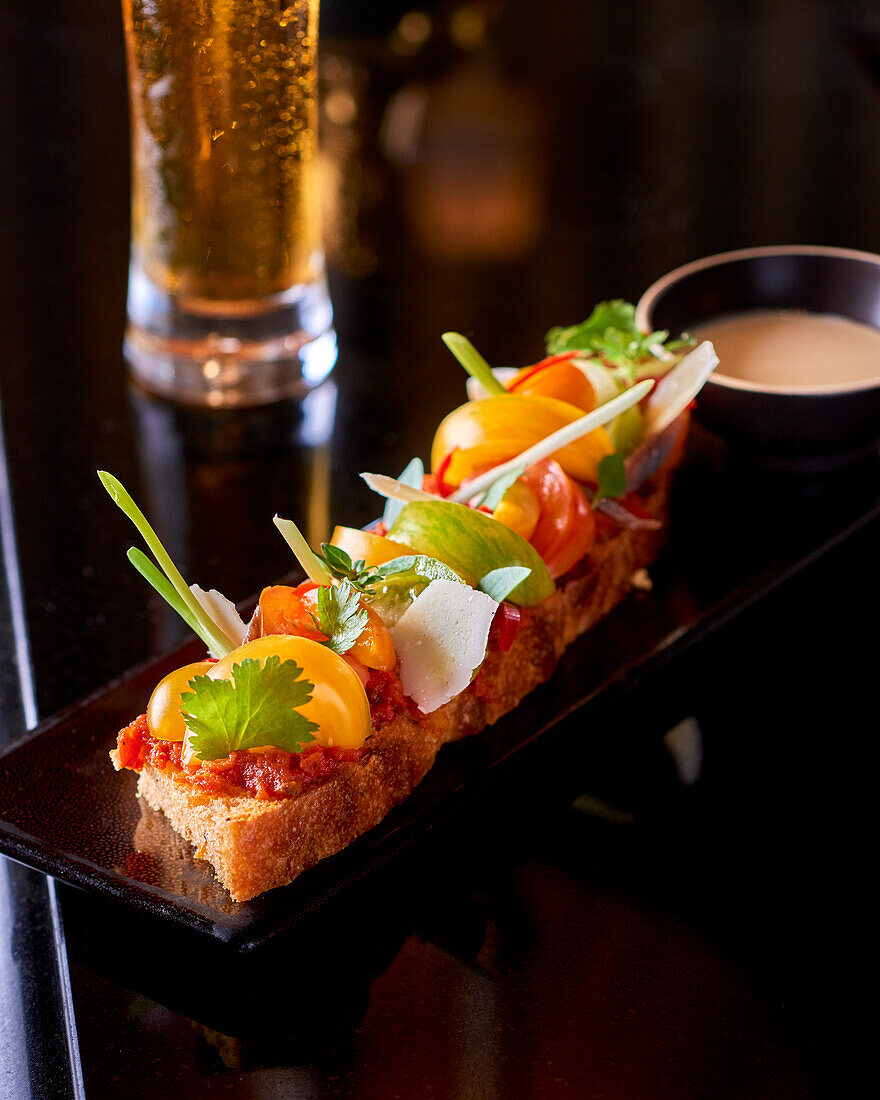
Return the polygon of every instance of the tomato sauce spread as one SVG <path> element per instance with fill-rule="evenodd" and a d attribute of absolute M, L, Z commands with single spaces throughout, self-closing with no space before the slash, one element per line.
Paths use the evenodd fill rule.
<path fill-rule="evenodd" d="M 272 748 L 260 752 L 236 751 L 219 760 L 202 762 L 183 768 L 181 760 L 181 743 L 160 740 L 150 736 L 145 715 L 141 715 L 118 735 L 117 748 L 119 765 L 139 772 L 147 763 L 163 771 L 171 765 L 177 770 L 173 781 L 194 789 L 208 798 L 246 794 L 261 800 L 296 797 L 312 787 L 333 777 L 343 764 L 356 763 L 368 753 L 367 747 L 343 750 L 310 743 L 299 755 Z"/>
<path fill-rule="evenodd" d="M 411 699 L 404 694 L 402 684 L 396 672 L 370 669 L 365 689 L 369 703 L 373 728 L 389 722 L 402 713 L 417 719 L 423 718 L 423 714 Z"/>

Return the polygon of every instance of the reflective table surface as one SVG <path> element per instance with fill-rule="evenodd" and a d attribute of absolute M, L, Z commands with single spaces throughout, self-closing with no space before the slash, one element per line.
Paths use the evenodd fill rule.
<path fill-rule="evenodd" d="M 357 527 L 378 512 L 358 470 L 396 471 L 427 448 L 437 420 L 462 399 L 462 378 L 438 337 L 449 328 L 468 333 L 492 363 L 518 365 L 540 358 L 546 329 L 582 319 L 600 297 L 636 298 L 658 275 L 685 261 L 733 247 L 794 242 L 880 249 L 880 94 L 876 27 L 869 3 L 599 2 L 501 0 L 364 6 L 325 0 L 322 18 L 322 111 L 328 260 L 341 354 L 331 382 L 304 401 L 236 414 L 174 409 L 128 387 L 121 354 L 128 252 L 128 134 L 121 24 L 114 4 L 13 1 L 0 24 L 0 94 L 8 124 L 0 170 L 0 313 L 3 317 L 0 638 L 3 742 L 187 636 L 124 560 L 132 534 L 104 496 L 94 470 L 112 469 L 141 501 L 185 575 L 241 601 L 288 571 L 291 557 L 269 522 L 276 511 L 293 516 L 316 543 L 339 521 Z M 679 530 L 657 572 L 672 579 L 682 624 L 708 609 L 712 622 L 597 714 L 587 736 L 487 789 L 270 953 L 228 954 L 6 861 L 0 861 L 0 1094 L 6 1096 L 799 1097 L 847 1095 L 869 1047 L 860 996 L 872 941 L 867 925 L 872 784 L 866 762 L 874 718 L 878 460 L 812 475 L 771 473 L 696 427 L 679 494 Z"/>

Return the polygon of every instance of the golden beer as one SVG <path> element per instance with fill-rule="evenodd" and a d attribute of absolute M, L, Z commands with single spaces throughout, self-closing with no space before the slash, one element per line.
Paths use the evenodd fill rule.
<path fill-rule="evenodd" d="M 316 65 L 319 0 L 122 0 L 128 57 L 132 127 L 132 260 L 155 286 L 188 310 L 230 316 L 258 309 L 261 301 L 318 278 L 323 271 L 316 178 Z"/>

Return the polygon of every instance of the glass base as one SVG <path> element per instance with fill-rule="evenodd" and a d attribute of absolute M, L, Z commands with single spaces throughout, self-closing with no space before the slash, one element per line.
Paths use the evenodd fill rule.
<path fill-rule="evenodd" d="M 161 397 L 186 404 L 222 408 L 262 405 L 303 394 L 326 379 L 337 359 L 336 335 L 332 327 L 332 309 L 324 277 L 257 303 L 187 301 L 168 294 L 154 285 L 136 262 L 132 262 L 129 275 L 128 314 L 124 351 L 131 376 L 144 390 Z"/>

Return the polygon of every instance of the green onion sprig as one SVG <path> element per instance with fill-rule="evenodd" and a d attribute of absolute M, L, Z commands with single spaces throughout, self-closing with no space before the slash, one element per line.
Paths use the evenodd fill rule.
<path fill-rule="evenodd" d="M 217 657 L 223 657 L 237 646 L 208 614 L 190 590 L 155 531 L 120 481 L 107 471 L 98 471 L 98 477 L 111 498 L 132 522 L 144 539 L 161 569 L 161 574 L 143 553 L 132 547 L 128 554 L 129 560 L 154 588 L 187 623 Z"/>
<path fill-rule="evenodd" d="M 469 340 L 463 335 L 453 332 L 447 332 L 442 335 L 443 341 L 467 373 L 482 385 L 489 395 L 504 394 L 508 392 L 493 374 L 490 366 Z"/>

